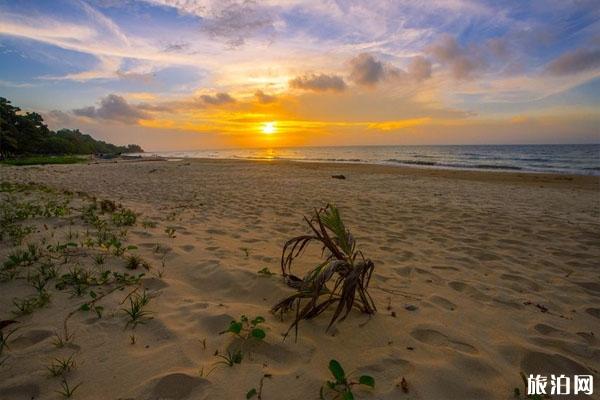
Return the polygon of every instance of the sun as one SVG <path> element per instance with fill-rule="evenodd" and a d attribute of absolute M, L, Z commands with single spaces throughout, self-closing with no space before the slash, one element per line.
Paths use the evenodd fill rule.
<path fill-rule="evenodd" d="M 262 133 L 270 135 L 271 134 L 275 133 L 277 129 L 276 127 L 276 123 L 274 122 L 264 122 L 261 128 L 262 132 Z"/>

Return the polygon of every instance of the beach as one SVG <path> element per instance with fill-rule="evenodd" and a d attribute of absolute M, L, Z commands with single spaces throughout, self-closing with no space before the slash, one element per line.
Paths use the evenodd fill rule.
<path fill-rule="evenodd" d="M 338 359 L 346 371 L 373 376 L 375 388 L 355 388 L 355 399 L 510 399 L 526 390 L 520 374 L 593 375 L 596 383 L 600 377 L 600 177 L 592 176 L 428 169 L 360 164 L 188 159 L 169 161 L 125 161 L 21 167 L 0 166 L 1 181 L 29 186 L 27 190 L 3 191 L 2 199 L 68 198 L 72 209 L 66 216 L 40 216 L 24 221 L 37 229 L 24 238 L 21 247 L 34 242 L 49 244 L 75 242 L 68 261 L 58 266 L 60 276 L 76 266 L 91 271 L 105 270 L 144 274 L 137 283 L 109 293 L 103 287 L 92 290 L 106 296 L 92 305 L 102 304 L 101 317 L 90 311 L 72 312 L 95 299 L 87 292 L 81 296 L 55 288 L 56 279 L 48 281 L 49 303 L 27 315 L 15 316 L 15 299 L 35 294 L 25 276 L 0 283 L 0 320 L 18 320 L 0 359 L 0 399 L 60 399 L 61 379 L 50 377 L 48 367 L 54 359 L 72 356 L 75 361 L 66 381 L 72 386 L 81 383 L 72 396 L 77 399 L 243 399 L 250 390 L 262 386 L 262 399 L 318 399 L 320 387 L 331 378 L 327 363 Z M 270 308 L 292 292 L 281 277 L 280 260 L 283 243 L 295 236 L 310 233 L 303 217 L 328 204 L 335 204 L 362 251 L 375 265 L 369 289 L 378 311 L 372 317 L 353 311 L 326 333 L 332 311 L 300 324 L 296 341 L 293 334 L 282 340 L 294 316 L 272 315 Z M 112 201 L 137 214 L 136 223 L 121 227 L 123 244 L 131 247 L 121 256 L 84 243 L 93 228 L 78 216 L 91 199 Z M 265 339 L 244 343 L 244 360 L 231 366 L 216 363 L 241 340 L 224 331 L 241 316 L 264 317 Z M 122 309 L 144 289 L 149 297 L 147 319 L 132 327 Z M 299 260 L 298 275 L 319 263 L 320 249 L 316 244 Z M 130 272 L 123 257 L 135 253 L 150 265 Z M 66 317 L 73 337 L 63 346 L 56 346 L 56 335 L 63 336 Z M 5 240 L 0 243 L 2 261 L 17 247 Z M 94 265 L 94 255 L 106 253 L 101 267 Z M 273 274 L 257 273 L 265 268 Z"/>

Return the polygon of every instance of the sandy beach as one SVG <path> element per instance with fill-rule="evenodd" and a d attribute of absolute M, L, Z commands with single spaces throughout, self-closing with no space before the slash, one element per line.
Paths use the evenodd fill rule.
<path fill-rule="evenodd" d="M 373 376 L 376 388 L 355 388 L 356 399 L 511 399 L 524 389 L 520 373 L 532 373 L 600 376 L 600 178 L 589 176 L 439 170 L 368 165 L 186 159 L 174 161 L 128 161 L 22 167 L 0 166 L 1 181 L 11 183 L 0 194 L 5 209 L 15 202 L 68 201 L 65 215 L 36 216 L 18 223 L 36 227 L 17 246 L 5 237 L 0 245 L 2 263 L 17 249 L 36 242 L 43 252 L 58 243 L 75 243 L 55 258 L 57 276 L 47 281 L 48 303 L 23 316 L 17 314 L 15 300 L 36 295 L 30 279 L 38 263 L 20 267 L 20 275 L 0 283 L 0 320 L 17 320 L 3 331 L 14 330 L 0 356 L 0 399 L 61 399 L 61 380 L 48 371 L 54 360 L 74 357 L 65 381 L 71 386 L 79 385 L 73 399 L 244 399 L 248 391 L 262 384 L 262 399 L 319 399 L 319 389 L 329 377 L 328 361 L 336 358 L 348 372 Z M 376 264 L 370 290 L 379 311 L 371 317 L 355 311 L 325 333 L 332 311 L 300 325 L 298 338 L 282 338 L 294 316 L 280 317 L 269 312 L 273 304 L 293 292 L 281 278 L 280 259 L 284 242 L 308 231 L 302 217 L 329 203 L 337 205 L 359 248 Z M 114 228 L 128 249 L 121 255 L 86 241 L 96 230 L 80 216 L 93 199 L 112 201 L 138 214 L 134 225 Z M 86 287 L 83 294 L 55 287 L 61 276 L 76 267 L 100 276 L 103 271 L 144 275 L 134 284 L 119 287 L 119 283 Z M 216 363 L 240 342 L 230 334 L 219 334 L 243 315 L 264 317 L 265 340 L 244 342 L 244 359 L 232 366 Z M 149 299 L 142 323 L 131 325 L 123 309 L 145 289 Z M 316 245 L 301 259 L 300 270 L 314 266 L 321 250 Z M 150 265 L 127 270 L 126 257 L 135 253 Z M 99 313 L 77 310 L 89 302 L 102 307 Z M 72 338 L 64 337 L 65 318 Z M 274 275 L 257 273 L 265 267 Z M 346 179 L 331 179 L 341 173 Z"/>

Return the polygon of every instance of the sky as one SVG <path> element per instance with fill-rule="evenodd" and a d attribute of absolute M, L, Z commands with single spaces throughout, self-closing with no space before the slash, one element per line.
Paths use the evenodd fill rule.
<path fill-rule="evenodd" d="M 597 0 L 478 1 L 462 0 L 281 0 L 86 0 L 0 0 L 0 95 L 23 110 L 41 112 L 51 129 L 74 128 L 116 144 L 139 143 L 146 151 L 252 147 L 412 144 L 600 143 L 600 6 Z"/>

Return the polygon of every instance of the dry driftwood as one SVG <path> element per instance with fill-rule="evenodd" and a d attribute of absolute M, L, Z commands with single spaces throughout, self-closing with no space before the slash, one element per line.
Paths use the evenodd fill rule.
<path fill-rule="evenodd" d="M 344 320 L 353 307 L 364 313 L 372 314 L 377 310 L 373 301 L 367 290 L 374 267 L 373 261 L 364 257 L 363 253 L 355 248 L 355 240 L 341 219 L 338 209 L 330 204 L 316 211 L 312 219 L 304 218 L 311 230 L 311 234 L 297 236 L 287 241 L 283 248 L 281 262 L 282 273 L 287 284 L 296 289 L 296 293 L 282 300 L 271 308 L 273 312 L 285 313 L 295 309 L 295 317 L 286 334 L 295 329 L 297 339 L 298 325 L 301 320 L 307 320 L 318 316 L 331 306 L 336 305 L 327 330 L 338 320 Z M 318 242 L 322 247 L 323 261 L 301 279 L 292 273 L 293 264 L 311 242 Z"/>

